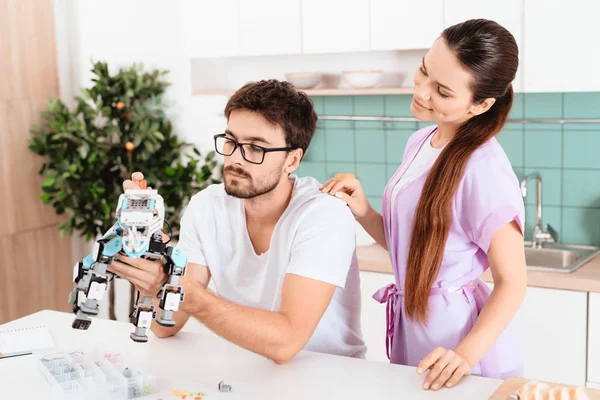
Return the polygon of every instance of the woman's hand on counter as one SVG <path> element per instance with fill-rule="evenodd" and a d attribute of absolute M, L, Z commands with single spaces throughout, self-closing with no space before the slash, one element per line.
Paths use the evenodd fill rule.
<path fill-rule="evenodd" d="M 417 373 L 421 374 L 429 369 L 430 371 L 426 377 L 423 386 L 424 390 L 432 389 L 437 390 L 444 386 L 448 387 L 452 387 L 456 385 L 460 379 L 464 376 L 470 375 L 472 368 L 464 357 L 450 349 L 446 349 L 441 347 L 437 347 L 427 356 L 420 362 L 417 368 Z"/>
<path fill-rule="evenodd" d="M 344 179 L 340 180 L 332 178 L 322 185 L 321 190 L 324 193 L 332 195 L 343 200 L 347 204 L 354 216 L 358 219 L 367 216 L 371 208 L 364 191 L 360 183 L 357 179 Z"/>

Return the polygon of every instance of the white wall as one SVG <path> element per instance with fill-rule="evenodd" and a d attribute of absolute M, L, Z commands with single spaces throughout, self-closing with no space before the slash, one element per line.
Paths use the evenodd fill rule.
<path fill-rule="evenodd" d="M 166 91 L 165 100 L 172 105 L 169 115 L 177 131 L 185 138 L 192 136 L 186 122 L 186 113 L 191 99 L 189 65 L 185 58 L 182 38 L 183 32 L 179 0 L 123 0 L 81 1 L 55 0 L 55 13 L 61 94 L 67 101 L 77 94 L 80 87 L 89 87 L 91 76 L 91 61 L 107 60 L 110 70 L 114 72 L 120 67 L 126 67 L 135 62 L 142 62 L 147 69 L 167 69 L 171 71 L 166 77 L 173 85 Z"/>

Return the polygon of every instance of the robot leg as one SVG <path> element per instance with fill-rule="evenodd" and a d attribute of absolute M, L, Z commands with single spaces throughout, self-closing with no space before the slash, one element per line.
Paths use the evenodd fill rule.
<path fill-rule="evenodd" d="M 143 296 L 142 300 L 137 303 L 134 310 L 135 324 L 134 322 L 135 327 L 134 332 L 130 333 L 130 338 L 134 341 L 144 343 L 148 341 L 148 337 L 145 332 L 151 327 L 152 320 L 155 318 L 156 313 L 154 310 L 154 306 L 152 302 L 152 297 L 148 296 Z"/>
<path fill-rule="evenodd" d="M 77 315 L 72 325 L 73 329 L 87 330 L 91 324 L 91 320 L 89 316 L 96 316 L 99 312 L 99 303 L 103 297 L 107 287 L 107 279 L 104 274 L 106 273 L 106 265 L 102 264 L 96 264 L 94 271 L 83 268 L 82 263 L 78 263 L 75 267 L 78 271 L 75 279 L 76 285 L 69 297 L 69 301 L 73 306 L 73 311 Z"/>
<path fill-rule="evenodd" d="M 165 254 L 166 263 L 165 267 L 169 274 L 169 279 L 161 288 L 159 305 L 162 312 L 160 317 L 156 320 L 160 325 L 170 327 L 175 326 L 175 322 L 172 315 L 179 309 L 179 304 L 184 301 L 184 297 L 183 288 L 179 284 L 180 277 L 185 274 L 187 260 L 177 247 L 168 246 Z"/>

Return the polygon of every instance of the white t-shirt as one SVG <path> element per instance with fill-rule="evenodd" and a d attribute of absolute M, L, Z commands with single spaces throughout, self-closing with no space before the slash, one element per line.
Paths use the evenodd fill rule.
<path fill-rule="evenodd" d="M 217 293 L 223 299 L 242 305 L 276 312 L 280 305 L 283 280 L 287 274 L 294 274 L 329 283 L 337 286 L 333 297 L 310 340 L 304 349 L 319 352 L 352 357 L 364 358 L 366 350 L 360 327 L 360 312 L 361 304 L 359 271 L 355 248 L 355 219 L 343 201 L 319 191 L 320 184 L 313 178 L 307 177 L 299 178 L 293 175 L 294 187 L 290 202 L 273 231 L 269 251 L 257 256 L 248 234 L 243 200 L 226 194 L 223 184 L 213 185 L 193 196 L 182 218 L 179 246 L 189 262 L 209 267 Z"/>
<path fill-rule="evenodd" d="M 432 164 L 444 148 L 435 148 L 431 145 L 431 141 L 435 134 L 432 134 L 429 139 L 423 145 L 408 168 L 393 189 L 392 194 L 392 204 L 394 204 L 398 193 L 402 187 L 416 178 L 431 164 Z"/>

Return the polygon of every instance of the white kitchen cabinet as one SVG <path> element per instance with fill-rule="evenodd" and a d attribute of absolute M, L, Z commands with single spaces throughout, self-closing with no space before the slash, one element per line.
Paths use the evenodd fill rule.
<path fill-rule="evenodd" d="M 301 8 L 303 49 L 303 53 L 329 53 L 369 51 L 369 0 L 355 0 L 351 1 L 337 0 L 301 0 Z"/>
<path fill-rule="evenodd" d="M 371 44 L 370 49 L 375 51 L 386 50 L 397 50 L 428 49 L 439 36 L 443 29 L 444 7 L 444 0 L 424 0 L 420 1 L 408 0 L 370 0 L 370 30 Z M 419 16 L 427 15 L 426 24 Z"/>
<path fill-rule="evenodd" d="M 386 352 L 386 305 L 378 303 L 371 297 L 377 290 L 394 282 L 394 278 L 393 274 L 381 273 L 366 271 L 360 271 L 361 287 L 361 324 L 363 337 L 367 346 L 367 350 L 366 359 L 375 361 L 389 362 Z"/>
<path fill-rule="evenodd" d="M 530 56 L 524 57 L 523 22 L 523 0 L 484 1 L 478 0 L 445 0 L 444 7 L 444 27 L 448 27 L 469 19 L 481 18 L 488 19 L 495 21 L 511 32 L 515 39 L 519 48 L 520 66 L 512 86 L 517 93 L 523 91 L 523 61 Z M 559 25 L 552 27 L 556 30 Z"/>
<path fill-rule="evenodd" d="M 589 293 L 589 300 L 588 325 L 588 363 L 587 380 L 596 383 L 600 386 L 600 293 Z"/>
<path fill-rule="evenodd" d="M 528 287 L 526 297 L 514 320 L 514 327 L 519 338 L 524 361 L 524 374 L 525 378 L 576 385 L 586 385 L 587 311 L 587 292 L 580 292 L 532 287 Z M 596 304 L 600 313 L 600 294 Z M 494 284 L 486 282 L 489 288 L 493 290 Z M 600 315 L 597 327 L 600 331 Z"/>
<path fill-rule="evenodd" d="M 240 55 L 245 56 L 277 55 L 284 54 L 300 54 L 302 50 L 301 0 L 253 0 L 240 2 L 239 16 L 240 48 Z"/>
<path fill-rule="evenodd" d="M 600 26 L 597 21 L 600 10 L 600 2 L 592 0 L 526 0 L 524 18 L 525 57 L 524 76 L 525 80 L 524 89 L 528 92 L 600 91 L 600 53 L 597 49 L 597 40 L 600 36 Z"/>
<path fill-rule="evenodd" d="M 524 374 L 525 378 L 576 385 L 585 385 L 586 381 L 587 293 L 562 290 L 528 287 L 526 298 L 515 318 L 515 327 L 519 336 L 524 359 Z"/>
<path fill-rule="evenodd" d="M 187 1 L 183 2 L 182 10 L 184 19 L 185 44 L 186 55 L 191 58 L 200 58 L 234 56 L 239 55 L 240 47 L 239 6 L 239 0 L 219 0 L 208 3 L 200 1 Z"/>

